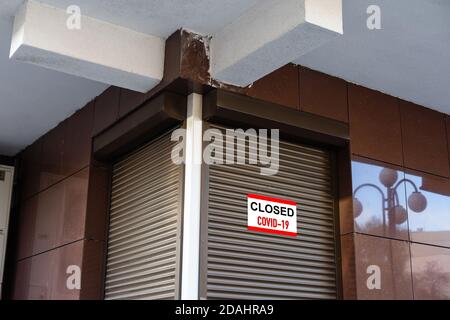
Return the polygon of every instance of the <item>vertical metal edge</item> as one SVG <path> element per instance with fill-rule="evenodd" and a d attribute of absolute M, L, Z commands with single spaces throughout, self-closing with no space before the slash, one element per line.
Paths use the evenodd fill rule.
<path fill-rule="evenodd" d="M 184 211 L 183 213 L 184 203 L 185 167 L 185 163 L 179 168 L 179 175 L 180 177 L 178 186 L 179 190 L 178 197 L 178 216 L 177 237 L 177 241 L 176 262 L 175 285 L 175 300 L 181 300 L 181 295 L 182 259 L 182 249 L 183 229 Z M 184 120 L 182 124 L 179 128 L 186 129 L 186 120 Z"/>
<path fill-rule="evenodd" d="M 342 300 L 343 298 L 342 256 L 341 249 L 340 223 L 339 196 L 339 185 L 338 164 L 336 150 L 329 150 L 330 159 L 330 163 L 332 179 L 331 190 L 333 198 L 333 210 L 334 228 L 335 250 L 336 276 L 336 287 L 337 299 Z"/>
<path fill-rule="evenodd" d="M 208 255 L 208 218 L 209 196 L 209 167 L 203 160 L 202 165 L 202 177 L 201 198 L 200 221 L 200 264 L 199 287 L 199 296 L 200 300 L 207 300 L 207 287 Z M 204 120 L 203 128 L 203 132 L 210 128 L 210 124 Z M 204 150 L 205 146 L 205 141 L 203 141 L 202 150 Z"/>
<path fill-rule="evenodd" d="M 111 199 L 112 191 L 113 169 L 113 164 L 107 164 L 108 170 L 108 191 L 107 206 L 108 210 L 107 212 L 105 221 L 106 225 L 105 232 L 106 232 L 105 239 L 103 254 L 103 264 L 102 277 L 103 279 L 101 297 L 104 301 L 106 297 L 106 288 L 105 283 L 106 285 L 107 265 L 108 247 L 109 237 L 110 215 Z"/>

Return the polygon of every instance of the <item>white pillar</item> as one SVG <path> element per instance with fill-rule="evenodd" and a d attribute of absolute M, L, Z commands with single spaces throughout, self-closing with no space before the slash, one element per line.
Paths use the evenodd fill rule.
<path fill-rule="evenodd" d="M 202 96 L 198 94 L 193 93 L 188 97 L 186 129 L 185 164 L 184 208 L 183 231 L 181 277 L 181 300 L 198 300 L 199 296 L 200 232 L 200 213 L 201 191 L 201 175 L 202 153 Z"/>

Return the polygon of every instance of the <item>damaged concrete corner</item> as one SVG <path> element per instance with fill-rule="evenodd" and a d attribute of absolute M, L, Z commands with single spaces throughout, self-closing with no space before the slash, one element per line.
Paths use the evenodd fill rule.
<path fill-rule="evenodd" d="M 175 78 L 173 74 L 175 64 L 177 76 L 190 82 L 195 85 L 204 85 L 216 88 L 226 89 L 234 92 L 244 94 L 247 92 L 247 88 L 243 88 L 221 82 L 211 78 L 210 71 L 210 55 L 209 44 L 212 37 L 200 35 L 185 29 L 181 29 L 170 36 L 167 42 L 166 55 L 171 61 L 166 63 L 167 68 L 165 78 Z M 175 49 L 177 53 L 167 51 L 172 51 Z"/>
<path fill-rule="evenodd" d="M 180 63 L 180 77 L 204 84 L 210 83 L 210 74 L 209 72 L 210 66 L 209 45 L 210 37 L 206 37 L 201 35 L 190 32 L 184 29 L 180 30 L 180 42 L 181 40 L 180 48 L 181 52 Z"/>

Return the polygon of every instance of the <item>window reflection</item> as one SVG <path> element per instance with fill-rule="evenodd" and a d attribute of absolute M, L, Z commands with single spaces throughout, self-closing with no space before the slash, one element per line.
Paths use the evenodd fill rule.
<path fill-rule="evenodd" d="M 450 179 L 439 177 L 410 170 L 405 171 L 358 158 L 352 162 L 352 171 L 354 214 L 355 231 L 362 233 L 403 240 L 410 240 L 411 249 L 412 275 L 416 299 L 450 299 Z M 407 249 L 402 251 L 403 255 L 391 247 L 402 242 L 390 240 L 390 245 L 383 246 L 374 239 L 370 239 L 370 243 L 366 242 L 360 249 L 358 260 L 365 265 L 378 263 L 389 276 L 398 277 L 403 274 L 404 282 L 387 290 L 395 296 L 399 293 L 398 289 L 403 290 L 411 271 L 408 262 L 409 253 Z"/>
<path fill-rule="evenodd" d="M 448 249 L 427 245 L 422 245 L 413 243 L 411 247 L 413 276 L 415 291 L 415 298 L 423 300 L 440 299 L 450 299 L 450 250 Z"/>
<path fill-rule="evenodd" d="M 356 240 L 356 259 L 358 275 L 358 299 L 412 299 L 411 266 L 408 242 L 357 234 L 355 238 Z M 370 290 L 367 286 L 368 275 L 367 270 L 370 265 L 379 266 L 381 274 L 381 290 Z"/>
<path fill-rule="evenodd" d="M 413 211 L 409 205 L 409 225 L 411 241 L 432 244 L 441 246 L 450 247 L 450 187 L 449 180 L 424 174 L 413 173 L 415 174 L 406 174 L 407 179 L 412 181 L 419 186 L 420 191 L 427 200 L 427 205 L 422 212 Z M 412 186 L 406 185 L 406 190 L 407 194 L 413 192 Z"/>
<path fill-rule="evenodd" d="M 405 195 L 405 184 L 408 183 L 403 172 L 392 168 L 356 161 L 352 161 L 353 198 L 355 227 L 358 232 L 406 240 L 408 239 L 408 222 L 407 203 Z M 419 193 L 414 197 L 420 197 Z M 413 202 L 420 202 L 420 199 Z M 415 208 L 422 209 L 415 205 Z"/>

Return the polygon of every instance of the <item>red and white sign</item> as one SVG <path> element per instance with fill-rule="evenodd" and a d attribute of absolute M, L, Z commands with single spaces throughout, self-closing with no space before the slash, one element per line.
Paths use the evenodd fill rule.
<path fill-rule="evenodd" d="M 290 236 L 297 236 L 297 210 L 296 203 L 292 201 L 274 198 L 253 194 L 249 194 L 247 198 L 248 212 L 248 230 L 276 234 Z"/>

